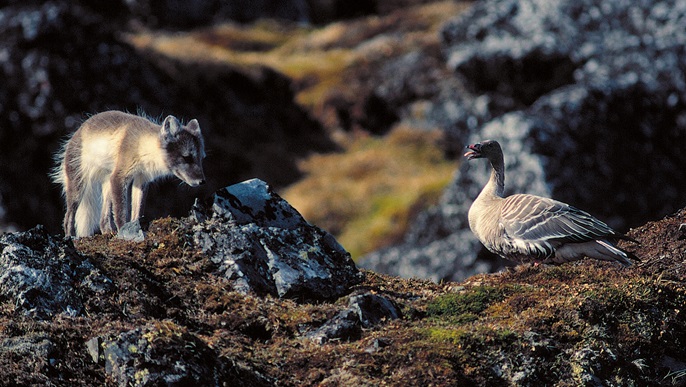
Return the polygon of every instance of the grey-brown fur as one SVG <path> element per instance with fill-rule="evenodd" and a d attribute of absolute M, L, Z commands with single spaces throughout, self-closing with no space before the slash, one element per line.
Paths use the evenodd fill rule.
<path fill-rule="evenodd" d="M 197 120 L 192 120 L 184 126 L 174 116 L 169 116 L 159 125 L 143 117 L 117 111 L 107 111 L 93 116 L 86 120 L 67 142 L 57 157 L 59 164 L 53 172 L 53 179 L 62 185 L 65 197 L 66 211 L 63 227 L 66 236 L 90 236 L 99 228 L 102 233 L 116 231 L 129 221 L 137 219 L 142 215 L 147 187 L 150 182 L 163 177 L 174 175 L 193 187 L 204 182 L 202 161 L 205 156 L 203 138 Z"/>
<path fill-rule="evenodd" d="M 498 142 L 490 140 L 468 146 L 469 150 L 465 155 L 469 160 L 480 158 L 487 158 L 491 165 L 491 176 L 488 182 L 470 208 L 468 218 L 471 229 L 488 250 L 501 256 L 506 259 L 520 263 L 528 262 L 561 263 L 577 260 L 587 257 L 630 265 L 635 256 L 617 247 L 616 242 L 621 239 L 632 239 L 613 230 L 604 223 L 591 215 L 567 204 L 551 199 L 533 195 L 521 194 L 504 197 L 505 166 L 502 150 Z"/>

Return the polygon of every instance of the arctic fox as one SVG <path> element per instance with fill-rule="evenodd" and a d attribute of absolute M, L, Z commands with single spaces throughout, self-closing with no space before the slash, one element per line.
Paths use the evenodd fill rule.
<path fill-rule="evenodd" d="M 52 174 L 53 181 L 62 185 L 66 203 L 66 212 L 63 224 L 65 235 L 80 237 L 93 235 L 99 228 L 102 233 L 118 231 L 126 222 L 138 219 L 143 213 L 147 184 L 159 178 L 175 175 L 193 188 L 205 182 L 202 164 L 205 154 L 203 137 L 197 120 L 193 119 L 184 126 L 174 117 L 170 115 L 159 125 L 143 117 L 118 111 L 106 111 L 88 118 L 64 145 L 62 149 L 56 156 L 57 165 Z"/>

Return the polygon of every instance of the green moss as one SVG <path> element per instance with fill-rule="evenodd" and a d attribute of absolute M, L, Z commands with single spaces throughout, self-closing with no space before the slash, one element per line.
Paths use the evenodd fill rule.
<path fill-rule="evenodd" d="M 427 315 L 435 317 L 448 317 L 453 321 L 457 323 L 461 323 L 473 321 L 478 319 L 478 315 L 492 304 L 501 301 L 505 298 L 505 293 L 502 288 L 490 286 L 477 286 L 461 293 L 451 294 L 446 294 L 438 297 L 427 305 Z"/>

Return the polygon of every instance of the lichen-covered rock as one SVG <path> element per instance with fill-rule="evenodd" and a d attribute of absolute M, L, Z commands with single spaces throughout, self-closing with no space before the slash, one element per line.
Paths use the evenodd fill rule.
<path fill-rule="evenodd" d="M 41 225 L 25 232 L 10 233 L 0 236 L 0 294 L 3 298 L 13 300 L 16 310 L 39 319 L 46 319 L 61 313 L 71 316 L 81 315 L 83 308 L 83 297 L 104 294 L 112 289 L 112 281 L 101 273 L 92 263 L 78 253 L 70 242 L 49 235 Z"/>
<path fill-rule="evenodd" d="M 251 291 L 259 295 L 269 294 L 280 297 L 308 300 L 321 300 L 337 298 L 347 293 L 351 286 L 361 281 L 361 276 L 350 256 L 332 235 L 306 222 L 298 212 L 279 196 L 264 182 L 257 178 L 218 191 L 206 201 L 196 201 L 191 215 L 200 223 L 194 227 L 194 239 L 196 244 L 217 266 L 216 272 L 231 281 L 235 290 L 243 292 Z"/>
<path fill-rule="evenodd" d="M 402 313 L 394 303 L 387 298 L 383 296 L 371 293 L 365 293 L 350 297 L 348 305 L 348 309 L 352 310 L 356 315 L 362 327 L 367 328 L 371 328 L 386 320 L 390 320 L 397 319 L 402 317 Z"/>

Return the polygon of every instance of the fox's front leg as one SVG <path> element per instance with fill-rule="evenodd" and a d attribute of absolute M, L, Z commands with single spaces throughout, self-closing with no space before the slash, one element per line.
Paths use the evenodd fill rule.
<path fill-rule="evenodd" d="M 140 218 L 143 214 L 145 206 L 145 202 L 147 193 L 147 184 L 140 178 L 135 178 L 133 182 L 131 193 L 131 221 L 134 221 Z"/>
<path fill-rule="evenodd" d="M 117 231 L 120 230 L 129 219 L 131 205 L 130 194 L 130 181 L 127 181 L 125 173 L 115 170 L 112 174 L 110 180 L 110 189 L 112 201 L 112 213 Z"/>

